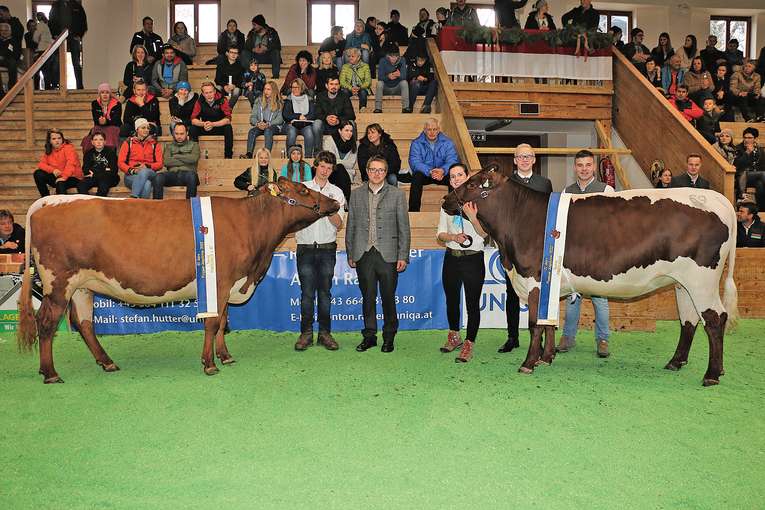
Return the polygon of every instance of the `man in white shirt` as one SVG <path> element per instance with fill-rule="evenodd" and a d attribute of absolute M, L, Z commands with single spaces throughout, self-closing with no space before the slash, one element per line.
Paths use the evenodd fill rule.
<path fill-rule="evenodd" d="M 321 151 L 314 160 L 314 179 L 303 183 L 307 187 L 337 201 L 340 205 L 339 211 L 331 216 L 322 218 L 296 233 L 297 251 L 297 266 L 301 289 L 301 333 L 295 345 L 295 350 L 304 351 L 313 344 L 314 299 L 317 298 L 317 317 L 319 325 L 317 344 L 322 345 L 329 350 L 337 350 L 339 346 L 331 334 L 331 288 L 334 275 L 337 246 L 336 242 L 338 229 L 343 225 L 345 200 L 342 190 L 328 181 L 335 167 L 335 155 L 327 151 Z"/>

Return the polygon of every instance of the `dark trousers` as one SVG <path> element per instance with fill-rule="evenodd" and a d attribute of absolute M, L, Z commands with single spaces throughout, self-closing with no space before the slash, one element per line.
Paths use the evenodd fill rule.
<path fill-rule="evenodd" d="M 262 54 L 254 53 L 254 52 L 250 55 L 260 64 L 271 64 L 272 68 L 272 78 L 277 79 L 279 78 L 281 62 L 281 55 L 279 50 L 273 50 Z"/>
<path fill-rule="evenodd" d="M 330 175 L 329 182 L 340 188 L 344 194 L 347 204 L 350 200 L 351 186 L 351 180 L 350 176 L 345 168 L 343 164 L 338 164 Z"/>
<path fill-rule="evenodd" d="M 409 212 L 419 212 L 421 207 L 421 203 L 423 188 L 425 185 L 436 184 L 445 186 L 449 186 L 449 180 L 448 175 L 445 175 L 443 180 L 437 181 L 426 175 L 420 172 L 412 171 L 412 182 L 410 187 L 409 202 Z"/>
<path fill-rule="evenodd" d="M 520 304 L 519 298 L 513 288 L 510 281 L 509 275 L 503 271 L 506 282 L 506 301 L 505 305 L 506 313 L 508 339 L 519 339 L 519 326 Z"/>
<path fill-rule="evenodd" d="M 363 301 L 362 309 L 364 318 L 364 327 L 362 331 L 363 338 L 376 338 L 377 329 L 376 306 L 377 293 L 379 284 L 384 319 L 383 330 L 383 341 L 392 341 L 397 331 L 399 322 L 397 316 L 395 298 L 398 276 L 395 262 L 387 263 L 377 249 L 373 247 L 362 256 L 356 263 L 356 268 Z"/>
<path fill-rule="evenodd" d="M 193 64 L 193 60 L 190 56 L 183 52 L 177 49 L 175 49 L 175 53 L 187 66 Z"/>
<path fill-rule="evenodd" d="M 359 99 L 359 108 L 364 108 L 367 106 L 367 102 L 369 94 L 369 90 L 365 89 L 359 89 L 357 96 Z M 351 99 L 353 95 L 352 90 L 343 88 L 341 91 Z"/>
<path fill-rule="evenodd" d="M 186 199 L 196 197 L 197 193 L 197 187 L 199 183 L 198 177 L 196 172 L 188 171 L 168 171 L 157 173 L 153 188 L 153 199 L 162 199 L 164 194 L 164 187 L 169 186 L 186 186 Z"/>
<path fill-rule="evenodd" d="M 424 106 L 430 106 L 437 93 L 437 86 L 438 84 L 436 80 L 432 80 L 426 83 L 422 83 L 415 79 L 410 80 L 409 93 L 410 96 L 409 101 L 409 108 L 413 109 L 416 99 L 418 95 L 425 95 Z"/>
<path fill-rule="evenodd" d="M 203 128 L 196 126 L 191 126 L 190 138 L 194 141 L 198 141 L 200 136 L 224 136 L 224 159 L 232 159 L 233 155 L 233 130 L 231 124 L 227 124 L 227 125 L 215 127 L 209 131 L 205 131 Z"/>
<path fill-rule="evenodd" d="M 485 270 L 483 252 L 464 256 L 453 256 L 448 250 L 445 255 L 442 271 L 442 282 L 446 299 L 447 320 L 451 331 L 460 331 L 460 310 L 461 306 L 460 289 L 464 286 L 466 308 L 468 317 L 466 335 L 467 340 L 475 341 L 480 325 L 480 300 L 485 274 Z"/>
<path fill-rule="evenodd" d="M 734 99 L 734 104 L 740 111 L 746 122 L 760 114 L 759 112 L 758 98 L 751 93 L 744 97 L 736 96 Z"/>
<path fill-rule="evenodd" d="M 71 56 L 76 83 L 76 88 L 80 90 L 84 88 L 83 81 L 82 47 L 82 40 L 73 37 L 69 37 L 67 40 L 68 49 Z"/>
<path fill-rule="evenodd" d="M 77 189 L 79 194 L 89 194 L 89 190 L 96 186 L 97 190 L 97 196 L 106 197 L 110 189 L 119 183 L 119 176 L 114 171 L 109 173 L 103 172 L 94 174 L 92 177 L 86 177 L 78 182 Z"/>
<path fill-rule="evenodd" d="M 81 181 L 73 176 L 64 181 L 56 181 L 56 176 L 52 173 L 47 172 L 41 169 L 37 169 L 33 174 L 34 180 L 41 197 L 49 196 L 50 193 L 48 189 L 49 186 L 56 189 L 56 194 L 66 194 L 66 190 L 72 188 L 76 188 Z"/>
<path fill-rule="evenodd" d="M 0 67 L 6 67 L 8 74 L 8 92 L 17 83 L 18 73 L 18 62 L 10 56 L 0 56 Z M 2 85 L 0 82 L 0 93 L 2 93 Z"/>
<path fill-rule="evenodd" d="M 296 252 L 297 256 L 297 266 L 301 289 L 301 333 L 309 333 L 313 332 L 314 314 L 314 298 L 317 302 L 317 318 L 319 326 L 319 332 L 331 333 L 331 290 L 336 259 L 336 247 L 318 248 L 311 245 L 298 244 Z"/>
<path fill-rule="evenodd" d="M 741 173 L 746 183 L 745 188 L 740 191 L 745 192 L 746 187 L 755 187 L 755 196 L 758 207 L 761 210 L 765 210 L 765 172 L 761 171 L 745 171 Z"/>

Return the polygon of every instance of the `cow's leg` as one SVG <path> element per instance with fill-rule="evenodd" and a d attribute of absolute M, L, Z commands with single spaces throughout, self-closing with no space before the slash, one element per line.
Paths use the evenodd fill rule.
<path fill-rule="evenodd" d="M 719 378 L 723 370 L 723 341 L 725 324 L 727 320 L 727 312 L 721 313 L 713 309 L 708 309 L 701 313 L 705 323 L 704 327 L 709 339 L 709 358 L 708 367 L 703 380 L 703 385 L 707 386 L 719 384 Z"/>
<path fill-rule="evenodd" d="M 227 321 L 228 309 L 228 305 L 226 305 L 221 315 L 220 325 L 216 334 L 215 340 L 216 342 L 216 355 L 223 365 L 233 364 L 236 360 L 230 355 L 225 342 L 225 332 Z"/>
<path fill-rule="evenodd" d="M 62 296 L 55 298 L 51 295 L 47 295 L 42 298 L 41 305 L 36 315 L 37 327 L 39 338 L 40 360 L 40 366 L 39 373 L 44 376 L 44 384 L 57 383 L 63 383 L 63 379 L 60 378 L 55 369 L 53 359 L 52 344 L 54 335 L 61 316 L 66 308 L 66 303 Z"/>
<path fill-rule="evenodd" d="M 70 319 L 72 323 L 76 325 L 79 332 L 95 359 L 97 364 L 106 372 L 111 372 L 118 371 L 119 367 L 115 364 L 105 351 L 95 335 L 93 323 L 93 293 L 86 289 L 76 289 L 71 298 L 70 315 Z"/>
<path fill-rule="evenodd" d="M 207 375 L 215 375 L 219 371 L 214 361 L 213 348 L 213 341 L 221 325 L 220 315 L 219 317 L 204 318 L 204 339 L 202 355 L 202 362 L 204 373 Z"/>
<path fill-rule="evenodd" d="M 700 316 L 696 309 L 689 293 L 683 286 L 677 284 L 675 287 L 676 299 L 678 310 L 678 314 L 681 326 L 679 341 L 674 355 L 664 368 L 669 370 L 676 371 L 687 363 L 689 353 Z"/>
<path fill-rule="evenodd" d="M 555 356 L 555 326 L 544 326 L 544 349 L 541 357 L 538 364 L 549 365 L 551 364 Z"/>
<path fill-rule="evenodd" d="M 519 372 L 528 374 L 532 373 L 535 366 L 541 355 L 541 344 L 542 328 L 536 324 L 539 301 L 539 288 L 534 288 L 529 292 L 528 301 L 528 316 L 530 335 L 531 338 L 526 358 L 519 369 Z"/>

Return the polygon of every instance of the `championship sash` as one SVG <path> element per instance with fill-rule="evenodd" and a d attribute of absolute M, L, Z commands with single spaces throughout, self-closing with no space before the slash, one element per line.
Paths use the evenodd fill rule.
<path fill-rule="evenodd" d="M 210 197 L 191 198 L 192 223 L 194 232 L 196 281 L 198 310 L 197 318 L 218 317 L 217 298 L 217 283 L 215 253 L 215 241 L 213 217 Z"/>
<path fill-rule="evenodd" d="M 544 235 L 544 243 L 542 259 L 540 297 L 537 318 L 537 324 L 559 326 L 559 309 L 560 291 L 566 236 L 566 230 L 571 194 L 565 193 L 552 193 L 549 198 Z"/>

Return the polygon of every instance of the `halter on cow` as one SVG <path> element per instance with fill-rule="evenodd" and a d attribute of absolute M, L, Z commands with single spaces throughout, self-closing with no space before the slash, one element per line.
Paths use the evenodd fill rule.
<path fill-rule="evenodd" d="M 710 351 L 708 368 L 703 380 L 704 385 L 718 384 L 723 371 L 723 338 L 726 322 L 734 323 L 737 318 L 737 293 L 733 277 L 735 257 L 736 225 L 735 211 L 725 197 L 713 191 L 686 188 L 667 190 L 637 190 L 605 194 L 574 195 L 570 207 L 561 292 L 561 297 L 575 293 L 621 299 L 633 299 L 674 283 L 681 327 L 680 339 L 675 354 L 664 368 L 677 371 L 686 363 L 697 324 L 701 320 L 709 338 Z M 545 325 L 545 347 L 541 349 L 542 326 L 535 324 L 540 292 L 541 260 L 545 231 L 545 218 L 549 195 L 528 189 L 497 172 L 480 171 L 446 197 L 443 207 L 448 214 L 459 214 L 464 203 L 472 201 L 476 204 L 481 225 L 497 242 L 514 288 L 520 298 L 528 303 L 531 340 L 527 357 L 518 371 L 530 374 L 537 364 L 550 364 L 554 357 L 554 328 Z M 724 302 L 720 299 L 719 285 L 726 259 L 729 267 L 725 283 Z"/>
<path fill-rule="evenodd" d="M 132 304 L 155 304 L 196 297 L 194 243 L 189 200 L 170 200 L 158 201 L 103 199 L 81 195 L 47 197 L 34 203 L 27 215 L 27 265 L 33 260 L 42 282 L 43 298 L 36 318 L 32 308 L 30 268 L 25 271 L 20 302 L 20 321 L 17 341 L 21 350 L 30 350 L 40 338 L 40 370 L 45 383 L 62 382 L 53 365 L 52 340 L 60 317 L 70 303 L 70 316 L 99 365 L 107 372 L 119 370 L 95 337 L 93 326 L 93 293 L 97 292 Z M 251 197 L 236 199 L 212 197 L 215 226 L 217 283 L 219 316 L 204 319 L 205 336 L 202 357 L 205 374 L 212 375 L 218 371 L 213 358 L 213 336 L 217 355 L 223 364 L 233 363 L 224 339 L 228 303 L 240 304 L 248 300 L 268 269 L 274 250 L 287 234 L 300 230 L 322 217 L 335 213 L 339 207 L 336 201 L 281 177 L 278 182 L 262 187 Z"/>

